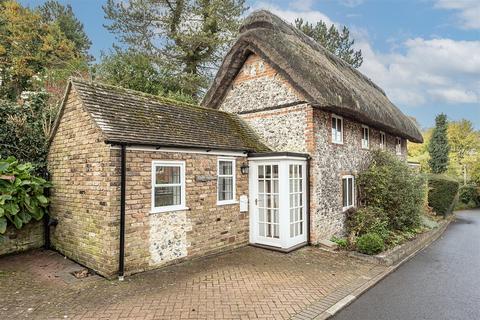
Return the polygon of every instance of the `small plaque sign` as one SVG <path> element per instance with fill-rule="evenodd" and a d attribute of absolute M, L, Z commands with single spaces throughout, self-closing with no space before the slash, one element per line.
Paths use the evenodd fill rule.
<path fill-rule="evenodd" d="M 244 195 L 241 195 L 239 200 L 240 204 L 240 212 L 247 212 L 248 210 L 248 196 Z"/>

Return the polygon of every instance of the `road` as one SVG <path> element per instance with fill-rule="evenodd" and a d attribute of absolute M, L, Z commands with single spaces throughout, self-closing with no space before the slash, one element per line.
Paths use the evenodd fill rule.
<path fill-rule="evenodd" d="M 446 319 L 450 320 L 455 319 L 480 319 L 480 210 L 458 211 L 456 221 L 452 222 L 443 236 L 427 248 L 408 261 L 349 306 L 330 319 L 339 320 L 409 320 L 430 319 L 435 320 Z"/>

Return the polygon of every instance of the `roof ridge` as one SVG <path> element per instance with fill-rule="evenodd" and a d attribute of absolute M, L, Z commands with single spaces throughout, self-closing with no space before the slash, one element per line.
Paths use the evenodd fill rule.
<path fill-rule="evenodd" d="M 202 107 L 192 103 L 181 101 L 176 99 L 170 98 L 160 95 L 156 95 L 132 89 L 129 89 L 121 86 L 109 84 L 105 82 L 96 80 L 90 80 L 77 77 L 70 77 L 69 80 L 73 83 L 80 83 L 88 85 L 101 86 L 109 88 L 118 91 L 146 98 L 151 98 L 163 102 L 170 103 L 174 105 L 183 106 L 198 107 Z"/>

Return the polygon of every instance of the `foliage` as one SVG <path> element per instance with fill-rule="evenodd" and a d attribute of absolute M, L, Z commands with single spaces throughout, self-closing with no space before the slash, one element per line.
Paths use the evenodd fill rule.
<path fill-rule="evenodd" d="M 456 209 L 465 209 L 479 207 L 480 205 L 480 187 L 474 184 L 467 184 L 469 185 L 464 185 L 459 188 L 459 202 Z"/>
<path fill-rule="evenodd" d="M 42 87 L 43 82 L 51 78 L 57 78 L 62 74 L 61 70 L 66 69 L 72 71 L 72 66 L 79 67 L 84 61 L 84 57 L 77 51 L 73 42 L 66 37 L 58 23 L 46 23 L 42 21 L 42 16 L 37 12 L 23 7 L 15 1 L 1 1 L 0 6 L 0 77 L 2 81 L 0 88 L 0 97 L 15 101 L 24 90 L 34 90 Z"/>
<path fill-rule="evenodd" d="M 346 62 L 355 68 L 359 68 L 363 64 L 363 59 L 361 50 L 355 51 L 353 47 L 355 40 L 350 38 L 350 31 L 345 25 L 341 32 L 333 24 L 328 28 L 324 21 L 319 21 L 314 25 L 311 23 L 305 21 L 301 18 L 295 19 L 295 27 L 300 30 L 308 36 L 312 38 L 326 49 Z"/>
<path fill-rule="evenodd" d="M 339 238 L 334 236 L 334 237 L 331 238 L 331 241 L 335 243 L 342 249 L 346 249 L 348 247 L 348 243 L 347 239 L 343 238 Z"/>
<path fill-rule="evenodd" d="M 246 9 L 244 0 L 216 0 L 204 1 L 184 0 L 180 1 L 128 0 L 124 1 L 108 0 L 103 7 L 106 18 L 111 21 L 105 28 L 117 35 L 117 39 L 128 48 L 145 55 L 155 64 L 155 68 L 166 70 L 174 76 L 167 79 L 173 82 L 173 86 L 179 86 L 185 89 L 185 94 L 197 97 L 205 90 L 212 76 L 212 72 L 220 61 L 226 48 L 236 36 L 241 20 L 242 15 Z"/>
<path fill-rule="evenodd" d="M 6 159 L 0 159 L 0 234 L 4 234 L 8 224 L 13 224 L 18 230 L 25 224 L 31 221 L 31 219 L 40 220 L 47 211 L 49 201 L 45 194 L 46 188 L 51 187 L 50 183 L 40 177 L 33 174 L 34 168 L 32 164 L 28 163 L 21 163 L 13 157 L 9 157 Z"/>
<path fill-rule="evenodd" d="M 102 56 L 102 61 L 97 66 L 95 71 L 97 78 L 106 83 L 151 94 L 164 96 L 178 100 L 193 103 L 194 101 L 191 96 L 182 93 L 184 89 L 174 84 L 176 83 L 170 79 L 174 76 L 167 74 L 165 70 L 158 69 L 152 62 L 149 57 L 144 54 L 136 52 L 132 50 L 124 51 L 118 50 L 112 54 Z"/>
<path fill-rule="evenodd" d="M 372 159 L 368 168 L 359 174 L 357 179 L 359 192 L 359 200 L 362 205 L 383 210 L 388 215 L 388 228 L 395 230 L 403 230 L 418 226 L 420 214 L 423 212 L 426 188 L 423 176 L 417 174 L 409 168 L 407 164 L 388 152 L 382 151 L 374 151 L 372 155 Z"/>
<path fill-rule="evenodd" d="M 387 239 L 389 235 L 389 220 L 388 216 L 381 208 L 371 207 L 365 207 L 359 209 L 354 212 L 349 212 L 346 218 L 346 228 L 348 232 L 351 236 L 358 237 L 364 235 L 368 233 L 375 233 L 381 236 L 383 240 Z"/>
<path fill-rule="evenodd" d="M 429 206 L 433 208 L 436 213 L 444 215 L 448 214 L 452 212 L 458 195 L 459 183 L 454 179 L 445 175 L 430 174 L 428 178 L 428 184 L 429 188 L 428 197 L 428 202 Z"/>
<path fill-rule="evenodd" d="M 439 114 L 435 120 L 436 124 L 432 134 L 432 137 L 428 146 L 428 151 L 430 155 L 429 165 L 432 173 L 438 174 L 445 173 L 447 170 L 449 159 L 449 153 L 450 149 L 448 140 L 447 135 L 447 119 L 445 114 Z"/>
<path fill-rule="evenodd" d="M 91 45 L 91 42 L 85 32 L 83 25 L 76 17 L 73 12 L 71 5 L 68 4 L 65 6 L 60 3 L 56 0 L 48 0 L 43 4 L 36 8 L 41 15 L 43 23 L 52 24 L 57 24 L 65 36 L 69 40 L 74 44 L 76 51 L 82 54 L 86 57 L 88 56 L 88 51 Z"/>
<path fill-rule="evenodd" d="M 47 148 L 47 138 L 56 113 L 56 109 L 49 106 L 46 102 L 48 98 L 47 94 L 43 93 L 29 92 L 23 92 L 23 103 L 15 103 L 3 100 L 0 100 L 0 157 L 6 158 L 11 155 L 15 156 L 20 162 L 34 162 L 38 171 L 45 167 Z"/>
<path fill-rule="evenodd" d="M 373 232 L 362 235 L 358 239 L 356 245 L 359 252 L 370 255 L 373 255 L 383 251 L 385 248 L 384 240 L 382 238 L 379 234 Z"/>

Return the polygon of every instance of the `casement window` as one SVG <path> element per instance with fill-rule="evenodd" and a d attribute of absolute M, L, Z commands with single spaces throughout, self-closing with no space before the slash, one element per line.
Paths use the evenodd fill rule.
<path fill-rule="evenodd" d="M 332 143 L 341 144 L 343 144 L 343 118 L 339 116 L 333 115 L 332 116 Z"/>
<path fill-rule="evenodd" d="M 342 177 L 342 200 L 343 210 L 347 210 L 349 208 L 354 207 L 355 203 L 354 198 L 355 200 L 355 195 L 354 176 L 352 175 L 347 175 Z"/>
<path fill-rule="evenodd" d="M 152 161 L 152 213 L 187 209 L 185 205 L 185 163 L 182 161 Z"/>
<path fill-rule="evenodd" d="M 386 147 L 386 136 L 384 132 L 380 131 L 380 149 L 384 150 Z"/>
<path fill-rule="evenodd" d="M 217 174 L 218 178 L 217 183 L 217 205 L 235 203 L 236 176 L 235 175 L 235 160 L 231 159 L 219 158 L 217 162 Z"/>
<path fill-rule="evenodd" d="M 402 139 L 400 137 L 396 137 L 396 154 L 398 155 L 402 155 Z"/>
<path fill-rule="evenodd" d="M 362 137 L 361 144 L 363 149 L 369 149 L 369 127 L 367 126 L 362 126 Z"/>

